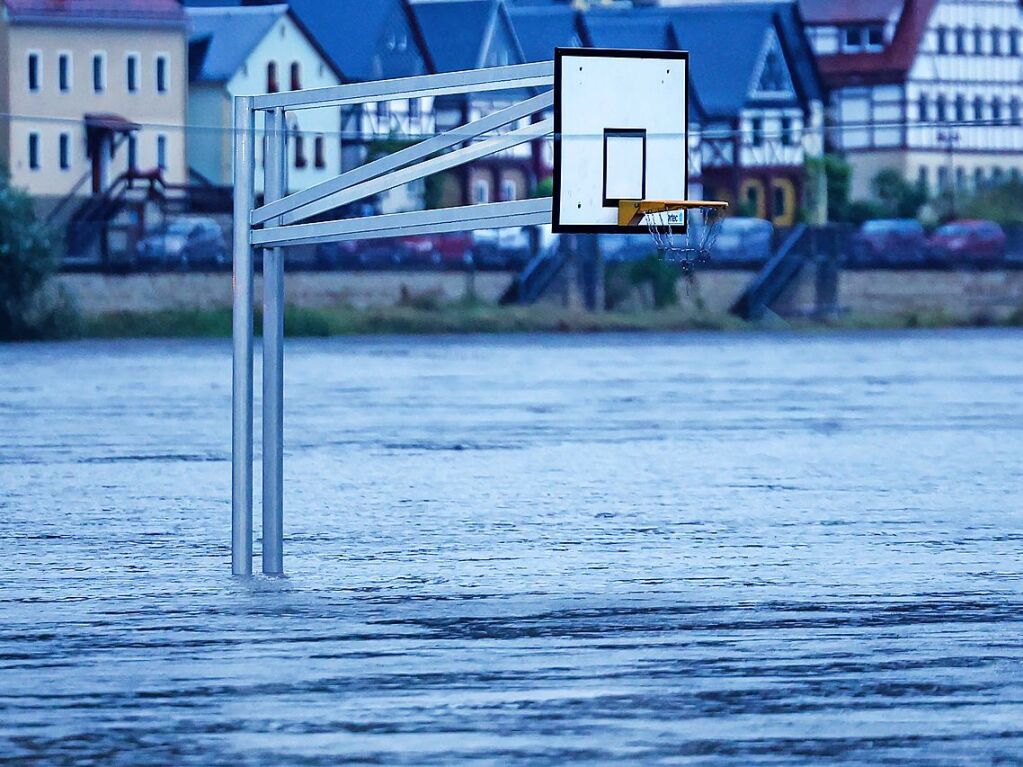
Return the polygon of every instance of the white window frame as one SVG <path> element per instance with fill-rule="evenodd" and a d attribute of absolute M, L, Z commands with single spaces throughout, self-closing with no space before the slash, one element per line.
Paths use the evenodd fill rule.
<path fill-rule="evenodd" d="M 32 49 L 26 51 L 26 56 L 25 60 L 26 64 L 26 88 L 29 93 L 39 93 L 43 91 L 44 73 L 44 65 L 43 54 L 41 50 Z M 36 59 L 36 68 L 37 88 L 33 89 L 31 86 L 31 80 L 30 75 L 31 67 L 30 62 L 34 56 Z"/>
<path fill-rule="evenodd" d="M 157 167 L 161 170 L 166 170 L 168 166 L 167 159 L 167 135 L 162 133 L 157 134 L 155 139 L 156 155 L 156 161 Z"/>
<path fill-rule="evenodd" d="M 170 54 L 166 52 L 157 52 L 154 57 L 154 90 L 159 95 L 164 95 L 170 93 Z M 160 90 L 160 62 L 163 62 L 163 81 L 164 88 Z"/>
<path fill-rule="evenodd" d="M 491 202 L 491 195 L 490 182 L 485 178 L 475 178 L 472 186 L 473 204 L 479 204 Z M 484 193 L 480 194 L 481 189 Z"/>
<path fill-rule="evenodd" d="M 33 172 L 41 171 L 42 167 L 42 145 L 40 133 L 36 131 L 31 131 L 28 133 L 27 146 L 27 161 L 28 169 Z M 33 166 L 33 156 L 32 147 L 34 142 L 35 148 L 35 163 Z"/>
<path fill-rule="evenodd" d="M 125 88 L 127 93 L 132 94 L 137 94 L 141 89 L 141 54 L 138 52 L 129 52 L 125 53 Z M 135 71 L 135 88 L 131 89 L 131 79 L 129 76 L 130 61 L 134 61 Z"/>
<path fill-rule="evenodd" d="M 503 178 L 500 182 L 501 201 L 509 201 L 517 199 L 517 185 L 513 179 L 507 178 Z"/>
<path fill-rule="evenodd" d="M 71 50 L 59 50 L 57 53 L 57 93 L 68 93 L 72 92 L 74 85 L 74 74 L 73 55 Z M 63 57 L 67 62 L 67 89 L 65 90 L 60 88 L 60 62 Z"/>
<path fill-rule="evenodd" d="M 58 137 L 58 168 L 63 172 L 69 172 L 73 166 L 72 149 L 72 137 L 70 132 L 62 131 Z M 67 147 L 66 157 L 61 154 L 66 142 L 66 149 Z"/>
<path fill-rule="evenodd" d="M 93 50 L 90 55 L 90 79 L 92 83 L 92 92 L 95 94 L 107 92 L 109 83 L 108 72 L 108 59 L 106 51 Z M 100 81 L 99 86 L 97 89 L 95 62 L 97 58 L 101 60 L 100 71 Z"/>

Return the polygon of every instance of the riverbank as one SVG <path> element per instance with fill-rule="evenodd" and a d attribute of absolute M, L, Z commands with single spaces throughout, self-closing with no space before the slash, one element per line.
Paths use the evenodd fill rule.
<path fill-rule="evenodd" d="M 549 306 L 503 307 L 471 302 L 457 302 L 429 307 L 406 306 L 358 308 L 344 306 L 327 308 L 288 307 L 285 316 L 285 333 L 292 337 L 324 337 L 346 335 L 514 333 L 545 332 L 617 332 L 768 329 L 792 329 L 808 331 L 835 329 L 878 329 L 998 326 L 1023 326 L 1023 311 L 997 322 L 984 318 L 966 319 L 932 311 L 913 311 L 883 315 L 846 315 L 825 319 L 783 319 L 775 317 L 759 323 L 746 323 L 726 313 L 698 312 L 682 308 L 653 311 L 588 313 Z M 84 319 L 81 330 L 83 338 L 226 337 L 231 335 L 231 311 L 220 308 L 109 313 Z M 257 333 L 261 317 L 257 314 Z"/>

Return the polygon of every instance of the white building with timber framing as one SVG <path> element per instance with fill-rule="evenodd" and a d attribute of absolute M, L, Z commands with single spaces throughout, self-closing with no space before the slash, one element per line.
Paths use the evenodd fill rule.
<path fill-rule="evenodd" d="M 1023 166 L 1023 5 L 1019 0 L 863 0 L 854 4 L 824 0 L 801 0 L 800 4 L 822 76 L 831 91 L 829 140 L 833 149 L 844 153 L 854 168 L 852 197 L 869 197 L 871 180 L 884 167 L 899 170 L 907 179 L 921 181 L 931 193 L 965 192 L 1022 175 Z"/>

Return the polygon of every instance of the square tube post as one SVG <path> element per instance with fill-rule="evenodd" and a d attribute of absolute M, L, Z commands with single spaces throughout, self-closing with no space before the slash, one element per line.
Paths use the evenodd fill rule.
<path fill-rule="evenodd" d="M 233 234 L 232 249 L 233 271 L 233 309 L 232 326 L 233 348 L 232 385 L 232 574 L 247 576 L 252 574 L 253 440 L 253 268 L 252 249 L 249 243 L 250 213 L 253 208 L 254 146 L 254 116 L 250 97 L 241 96 L 234 99 L 233 140 Z"/>
<path fill-rule="evenodd" d="M 283 364 L 284 340 L 284 247 L 277 246 L 265 250 L 263 264 L 263 400 L 262 485 L 263 489 L 262 528 L 262 568 L 265 575 L 283 575 Z M 271 201 L 284 197 L 287 189 L 287 128 L 284 108 L 275 108 L 265 112 L 266 151 L 264 161 L 264 200 Z"/>

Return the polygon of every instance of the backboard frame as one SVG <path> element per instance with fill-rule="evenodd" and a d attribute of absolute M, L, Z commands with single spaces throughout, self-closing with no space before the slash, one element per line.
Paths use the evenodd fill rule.
<path fill-rule="evenodd" d="M 645 224 L 633 226 L 620 226 L 615 223 L 605 224 L 561 224 L 562 148 L 562 70 L 564 57 L 585 57 L 659 59 L 684 60 L 687 80 L 684 97 L 684 127 L 686 147 L 684 152 L 685 198 L 688 199 L 689 173 L 689 153 L 688 149 L 690 90 L 689 51 L 594 48 L 574 48 L 556 47 L 555 51 L 554 68 L 554 114 L 552 230 L 556 233 L 631 234 L 643 234 L 649 231 Z M 618 207 L 607 204 L 613 201 L 604 199 L 605 208 Z M 685 232 L 687 222 L 678 231 Z"/>

